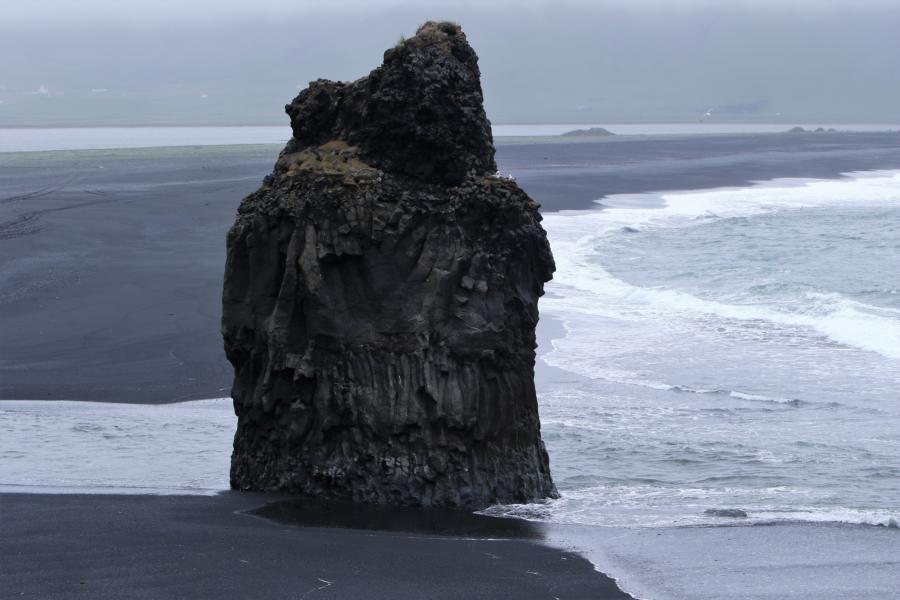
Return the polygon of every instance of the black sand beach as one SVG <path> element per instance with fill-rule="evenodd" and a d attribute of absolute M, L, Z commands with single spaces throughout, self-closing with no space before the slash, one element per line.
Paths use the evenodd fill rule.
<path fill-rule="evenodd" d="M 2 349 L 1 398 L 62 399 L 151 403 L 227 396 L 230 376 L 219 332 L 221 283 L 224 266 L 224 237 L 241 198 L 256 188 L 278 153 L 275 147 L 217 147 L 0 155 L 0 273 L 0 345 Z"/>
<path fill-rule="evenodd" d="M 478 524 L 455 531 L 462 523 L 436 519 L 421 532 L 356 530 L 344 528 L 297 527 L 244 513 L 272 499 L 255 494 L 226 493 L 216 496 L 137 496 L 0 494 L 0 598 L 65 598 L 193 598 L 262 600 L 272 598 L 552 598 L 608 600 L 631 598 L 581 556 L 544 547 L 535 541 L 541 534 L 538 525 L 481 518 L 511 525 L 499 529 Z M 342 526 L 341 514 L 328 513 L 317 517 L 333 526 Z"/>
<path fill-rule="evenodd" d="M 62 399 L 154 403 L 228 396 L 231 376 L 219 333 L 221 284 L 226 234 L 242 196 L 257 188 L 280 148 L 274 146 L 224 146 L 0 154 L 0 399 Z M 895 168 L 900 164 L 900 136 L 895 133 L 838 133 L 830 134 L 625 138 L 591 142 L 500 143 L 497 155 L 501 171 L 512 175 L 548 211 L 597 208 L 593 201 L 609 194 L 746 185 L 749 181 L 785 177 L 836 177 L 847 171 Z"/>

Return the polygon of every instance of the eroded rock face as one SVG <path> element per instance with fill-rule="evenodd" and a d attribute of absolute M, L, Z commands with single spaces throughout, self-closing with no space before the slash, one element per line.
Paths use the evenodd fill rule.
<path fill-rule="evenodd" d="M 414 37 L 386 52 L 383 66 L 350 85 L 318 80 L 287 106 L 294 135 L 261 188 L 243 201 L 228 240 L 222 327 L 227 355 L 236 370 L 232 394 L 238 421 L 231 471 L 233 488 L 290 492 L 322 498 L 412 505 L 482 507 L 495 503 L 524 502 L 555 495 L 540 431 L 533 377 L 537 301 L 555 268 L 536 204 L 514 182 L 496 177 L 490 126 L 484 114 L 476 57 L 457 25 L 427 22 Z"/>

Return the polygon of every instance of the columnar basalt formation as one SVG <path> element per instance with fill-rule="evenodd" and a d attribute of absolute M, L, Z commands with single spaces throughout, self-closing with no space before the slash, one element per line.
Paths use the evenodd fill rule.
<path fill-rule="evenodd" d="M 490 125 L 484 113 L 477 58 L 458 25 L 430 22 L 384 54 L 384 64 L 353 84 L 316 80 L 286 107 L 294 134 L 260 189 L 243 200 L 228 238 L 222 327 L 227 355 L 236 370 L 232 394 L 238 421 L 231 470 L 233 488 L 290 492 L 319 498 L 409 505 L 482 507 L 496 503 L 527 502 L 556 495 L 540 430 L 533 376 L 538 301 L 555 267 L 536 204 L 513 181 L 497 176 Z"/>

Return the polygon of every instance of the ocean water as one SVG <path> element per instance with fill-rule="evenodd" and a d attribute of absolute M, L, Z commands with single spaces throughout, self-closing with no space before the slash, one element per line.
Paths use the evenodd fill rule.
<path fill-rule="evenodd" d="M 231 446 L 236 425 L 231 398 L 158 405 L 68 401 L 0 400 L 0 492 L 207 495 L 228 489 Z"/>
<path fill-rule="evenodd" d="M 60 128 L 0 128 L 0 153 L 90 149 L 109 149 L 250 144 L 284 144 L 292 134 L 286 123 L 278 126 L 195 126 L 173 127 L 82 127 Z M 494 124 L 493 136 L 516 138 L 550 136 L 557 136 L 572 130 L 593 127 L 604 127 L 618 135 L 670 135 L 764 133 L 786 132 L 797 123 L 756 124 L 734 123 L 647 123 L 638 124 Z M 808 130 L 818 127 L 833 128 L 839 131 L 870 132 L 898 131 L 898 124 L 825 124 L 804 125 Z"/>
<path fill-rule="evenodd" d="M 900 172 L 853 173 L 841 180 L 780 180 L 746 188 L 606 198 L 601 211 L 546 215 L 545 222 L 559 267 L 541 305 L 542 315 L 562 321 L 566 332 L 540 359 L 574 377 L 544 386 L 540 394 L 543 431 L 562 498 L 542 504 L 495 508 L 489 512 L 547 521 L 605 526 L 649 527 L 790 522 L 847 523 L 896 527 L 900 519 Z"/>

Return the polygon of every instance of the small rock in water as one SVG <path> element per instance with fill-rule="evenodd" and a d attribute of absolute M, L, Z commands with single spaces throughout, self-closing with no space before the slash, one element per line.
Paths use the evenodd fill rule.
<path fill-rule="evenodd" d="M 704 511 L 704 515 L 710 516 L 732 518 L 747 518 L 748 516 L 747 512 L 741 509 L 708 509 Z"/>

